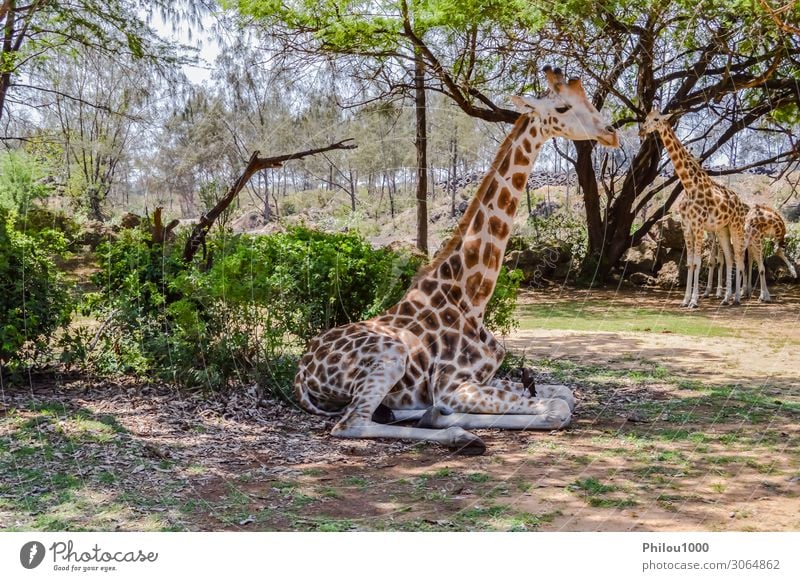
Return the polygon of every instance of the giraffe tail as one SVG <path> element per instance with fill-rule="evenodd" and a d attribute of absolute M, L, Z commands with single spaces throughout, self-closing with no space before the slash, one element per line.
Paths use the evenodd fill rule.
<path fill-rule="evenodd" d="M 302 364 L 295 377 L 294 384 L 294 392 L 295 398 L 301 408 L 310 413 L 330 417 L 340 416 L 343 410 L 335 411 L 326 410 L 319 407 L 314 401 L 305 384 L 305 368 Z"/>

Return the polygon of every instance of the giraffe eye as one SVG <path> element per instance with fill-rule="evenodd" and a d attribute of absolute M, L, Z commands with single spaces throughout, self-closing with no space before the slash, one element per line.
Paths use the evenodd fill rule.
<path fill-rule="evenodd" d="M 555 108 L 555 111 L 560 114 L 566 113 L 571 107 L 570 105 L 566 105 L 564 106 Z"/>

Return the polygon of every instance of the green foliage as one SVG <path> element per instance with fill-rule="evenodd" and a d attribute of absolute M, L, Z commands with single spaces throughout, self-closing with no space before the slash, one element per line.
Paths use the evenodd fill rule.
<path fill-rule="evenodd" d="M 580 260 L 586 252 L 588 237 L 588 232 L 584 218 L 571 212 L 560 211 L 547 216 L 529 216 L 527 227 L 522 233 L 522 237 L 529 243 L 529 247 L 547 245 L 563 248 L 566 252 Z"/>
<path fill-rule="evenodd" d="M 14 214 L 0 207 L 0 314 L 0 371 L 11 370 L 36 363 L 48 350 L 53 332 L 68 322 L 71 309 L 70 297 L 51 256 L 66 249 L 63 235 L 50 230 L 45 230 L 34 236 L 19 231 L 16 226 Z"/>
<path fill-rule="evenodd" d="M 524 275 L 519 269 L 509 270 L 504 265 L 500 271 L 494 292 L 487 306 L 484 316 L 484 326 L 494 332 L 498 332 L 502 335 L 508 334 L 518 327 L 519 321 L 516 315 L 516 307 L 518 291 Z"/>
<path fill-rule="evenodd" d="M 52 193 L 52 189 L 44 180 L 46 169 L 34 158 L 25 152 L 20 150 L 0 153 L 0 207 L 24 216 L 31 207 L 34 200 L 45 198 Z"/>
<path fill-rule="evenodd" d="M 297 226 L 284 233 L 262 236 L 220 234 L 209 240 L 208 251 L 216 258 L 210 267 L 200 263 L 186 264 L 180 260 L 181 241 L 173 245 L 152 244 L 143 230 L 124 230 L 116 241 L 105 243 L 97 250 L 101 270 L 92 281 L 102 290 L 89 297 L 84 307 L 105 323 L 99 348 L 91 349 L 94 332 L 79 329 L 68 332 L 62 357 L 67 364 L 79 363 L 87 359 L 93 368 L 103 374 L 131 373 L 214 390 L 236 385 L 258 385 L 276 393 L 286 393 L 296 370 L 296 361 L 308 341 L 326 329 L 375 316 L 400 300 L 422 262 L 418 256 L 372 247 L 355 232 L 329 234 Z M 489 328 L 506 334 L 515 326 L 514 310 L 521 274 L 502 270 L 494 296 L 487 307 L 485 321 Z"/>
<path fill-rule="evenodd" d="M 300 227 L 272 236 L 221 235 L 209 241 L 209 250 L 217 258 L 209 268 L 181 263 L 178 243 L 174 247 L 149 244 L 146 233 L 137 230 L 125 231 L 119 240 L 103 245 L 98 254 L 102 270 L 93 281 L 103 289 L 87 305 L 97 315 L 109 321 L 103 348 L 93 352 L 92 364 L 100 372 L 149 374 L 186 385 L 220 389 L 232 383 L 257 384 L 278 392 L 287 389 L 294 374 L 296 358 L 307 341 L 324 329 L 375 315 L 400 299 L 420 263 L 418 258 L 381 249 L 376 250 L 355 233 L 327 234 Z M 73 362 L 86 354 L 87 335 L 72 334 L 72 345 L 66 352 Z"/>

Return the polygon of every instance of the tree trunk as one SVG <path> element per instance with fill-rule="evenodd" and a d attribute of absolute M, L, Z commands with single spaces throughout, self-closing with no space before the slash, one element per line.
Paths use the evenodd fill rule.
<path fill-rule="evenodd" d="M 416 174 L 417 178 L 416 190 L 417 210 L 417 246 L 422 253 L 428 254 L 428 221 L 427 198 L 427 138 L 426 115 L 425 68 L 421 53 L 416 49 L 415 54 L 415 71 L 414 78 L 415 92 L 416 136 L 415 142 L 417 158 Z"/>
<path fill-rule="evenodd" d="M 458 144 L 457 135 L 454 131 L 451 141 L 451 163 L 448 169 L 449 178 L 448 181 L 451 197 L 451 216 L 455 218 L 456 210 L 456 178 L 458 159 Z"/>
<path fill-rule="evenodd" d="M 599 274 L 598 269 L 602 268 L 605 261 L 603 254 L 606 231 L 601 213 L 598 186 L 592 160 L 592 154 L 594 147 L 594 142 L 588 141 L 575 142 L 577 155 L 575 166 L 578 183 L 583 195 L 587 223 L 588 237 L 588 245 L 586 259 L 583 263 L 583 269 L 580 277 L 585 280 L 593 280 Z"/>

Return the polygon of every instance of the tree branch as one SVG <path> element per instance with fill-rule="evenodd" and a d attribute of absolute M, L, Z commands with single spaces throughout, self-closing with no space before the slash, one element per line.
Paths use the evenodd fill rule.
<path fill-rule="evenodd" d="M 303 158 L 332 150 L 349 149 L 355 149 L 357 145 L 350 143 L 353 139 L 346 139 L 327 146 L 294 153 L 269 157 L 259 157 L 260 151 L 254 151 L 243 171 L 222 199 L 210 210 L 201 216 L 198 222 L 194 227 L 184 247 L 183 258 L 184 262 L 190 262 L 198 250 L 204 243 L 207 235 L 217 218 L 228 208 L 255 173 L 264 169 L 281 167 L 284 162 Z"/>

